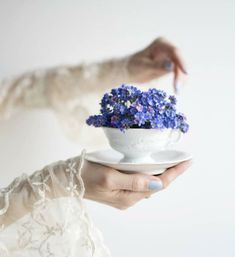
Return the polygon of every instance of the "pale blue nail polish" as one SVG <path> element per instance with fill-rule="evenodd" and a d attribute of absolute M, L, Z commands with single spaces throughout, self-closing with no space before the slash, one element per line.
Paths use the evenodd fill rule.
<path fill-rule="evenodd" d="M 165 62 L 164 60 L 163 66 L 166 71 L 172 71 L 173 69 L 173 64 L 170 60 L 166 60 Z"/>
<path fill-rule="evenodd" d="M 153 180 L 149 182 L 149 189 L 152 190 L 158 190 L 162 189 L 163 186 L 161 181 L 159 181 Z"/>

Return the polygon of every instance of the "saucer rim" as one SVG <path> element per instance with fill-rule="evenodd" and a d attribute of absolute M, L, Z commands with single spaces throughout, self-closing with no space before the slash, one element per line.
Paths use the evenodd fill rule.
<path fill-rule="evenodd" d="M 185 151 L 172 149 L 165 150 L 159 151 L 162 152 L 168 152 L 172 151 L 179 152 L 185 154 L 186 154 L 185 158 L 181 158 L 181 159 L 158 162 L 147 163 L 145 162 L 141 163 L 121 162 L 112 162 L 104 161 L 100 159 L 95 160 L 94 156 L 92 159 L 91 153 L 92 154 L 99 152 L 110 151 L 110 150 L 115 152 L 117 153 L 119 153 L 111 148 L 107 148 L 105 149 L 97 150 L 95 151 L 87 152 L 85 156 L 85 159 L 92 162 L 105 164 L 118 165 L 116 164 L 124 166 L 127 165 L 139 166 L 142 165 L 165 165 L 177 163 L 181 163 L 182 162 L 191 160 L 194 157 L 190 153 Z M 98 161 L 100 162 L 97 162 Z"/>

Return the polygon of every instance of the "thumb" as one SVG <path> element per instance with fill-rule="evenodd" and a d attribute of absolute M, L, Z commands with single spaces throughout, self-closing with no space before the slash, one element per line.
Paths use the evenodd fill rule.
<path fill-rule="evenodd" d="M 156 177 L 143 174 L 126 174 L 119 172 L 115 175 L 114 181 L 115 189 L 132 191 L 136 192 L 140 192 L 157 191 L 162 189 L 163 188 L 163 184 L 161 180 L 160 179 Z"/>

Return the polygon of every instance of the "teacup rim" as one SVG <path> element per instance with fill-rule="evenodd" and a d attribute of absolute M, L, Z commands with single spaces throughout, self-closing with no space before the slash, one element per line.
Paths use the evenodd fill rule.
<path fill-rule="evenodd" d="M 140 131 L 149 130 L 160 130 L 158 131 L 171 130 L 180 131 L 180 129 L 164 128 L 128 128 L 123 131 L 130 130 L 136 130 Z M 120 128 L 108 127 L 103 126 L 100 128 L 105 129 L 116 130 L 120 130 L 121 132 Z"/>

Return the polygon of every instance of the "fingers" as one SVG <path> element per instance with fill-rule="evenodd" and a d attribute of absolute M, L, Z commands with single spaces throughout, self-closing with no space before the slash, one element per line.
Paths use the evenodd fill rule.
<path fill-rule="evenodd" d="M 174 64 L 176 66 L 178 66 L 179 70 L 180 70 L 184 73 L 187 74 L 185 62 L 182 56 L 180 51 L 176 46 L 166 39 L 164 38 L 160 38 L 155 41 L 156 44 L 159 44 L 163 51 L 164 51 L 167 53 Z"/>
<path fill-rule="evenodd" d="M 178 176 L 185 172 L 187 168 L 191 165 L 191 161 L 185 161 L 167 170 L 161 175 L 159 177 L 163 184 L 163 188 L 164 188 L 168 187 L 170 183 L 174 181 Z"/>
<path fill-rule="evenodd" d="M 116 172 L 118 173 L 113 177 L 113 182 L 116 190 L 126 190 L 136 192 L 150 192 L 154 190 L 156 191 L 162 189 L 163 186 L 161 180 L 157 177 L 152 176 L 143 174 L 125 174 L 120 172 Z"/>
<path fill-rule="evenodd" d="M 174 74 L 173 85 L 175 93 L 178 93 L 178 89 L 179 91 L 178 86 L 179 72 L 179 70 L 177 66 L 175 64 L 174 69 Z"/>
<path fill-rule="evenodd" d="M 105 198 L 105 203 L 119 209 L 124 210 L 134 205 L 138 202 L 143 199 L 148 198 L 153 194 L 167 187 L 180 175 L 188 168 L 191 163 L 190 161 L 185 161 L 176 166 L 171 168 L 167 170 L 161 175 L 157 177 L 152 176 L 144 174 L 125 174 L 115 170 L 112 170 L 111 174 L 106 181 L 105 187 L 110 190 L 105 190 L 106 197 Z"/>
<path fill-rule="evenodd" d="M 177 86 L 179 78 L 181 72 L 185 74 L 187 74 L 186 67 L 182 56 L 181 55 L 180 51 L 174 46 L 170 44 L 169 45 L 169 51 L 170 57 L 172 61 L 174 64 L 174 70 L 173 68 L 174 74 L 174 79 L 173 84 L 174 90 L 177 94 L 178 91 L 178 87 Z"/>
<path fill-rule="evenodd" d="M 162 187 L 154 188 L 149 187 L 149 181 L 153 181 L 151 176 L 140 174 L 129 175 L 125 174 L 120 174 L 124 176 L 119 176 L 119 189 L 113 192 L 115 195 L 116 200 L 113 206 L 119 209 L 124 210 L 134 205 L 143 199 L 148 198 L 154 193 L 162 189 L 167 187 L 172 182 L 188 168 L 190 164 L 190 161 L 186 161 L 181 163 L 178 165 L 165 171 L 162 175 L 158 176 L 156 180 Z M 122 190 L 125 188 L 127 190 Z"/>
<path fill-rule="evenodd" d="M 150 197 L 152 193 L 148 192 L 136 192 L 121 190 L 120 190 L 117 192 L 118 196 L 117 194 L 118 202 L 113 206 L 115 207 L 122 210 L 125 210 L 134 205 L 138 202 L 146 198 L 148 198 Z"/>
<path fill-rule="evenodd" d="M 176 47 L 172 47 L 171 50 L 171 56 L 172 60 L 174 63 L 179 69 L 179 70 L 185 74 L 187 74 L 186 67 L 185 63 L 182 56 L 180 52 Z"/>
<path fill-rule="evenodd" d="M 178 49 L 174 47 L 172 49 L 172 58 L 171 56 L 173 63 L 174 61 L 174 78 L 173 85 L 175 93 L 178 93 L 178 85 L 179 76 L 181 72 L 185 74 L 187 74 L 187 73 L 183 59 Z"/>
<path fill-rule="evenodd" d="M 149 50 L 151 54 L 149 55 L 152 56 L 156 56 L 154 57 L 160 61 L 157 62 L 161 61 L 161 65 L 160 66 L 163 71 L 164 71 L 163 74 L 166 74 L 173 71 L 174 73 L 174 79 L 173 84 L 175 92 L 177 92 L 177 81 L 178 83 L 180 73 L 182 73 L 187 74 L 186 67 L 184 60 L 178 48 L 170 42 L 167 40 L 163 38 L 159 38 L 156 40 L 150 45 Z M 159 63 L 154 63 L 158 65 L 156 66 L 159 67 Z"/>
<path fill-rule="evenodd" d="M 189 161 L 185 161 L 167 170 L 161 175 L 157 177 L 151 176 L 152 175 L 140 174 L 125 174 L 120 172 L 116 172 L 113 176 L 112 178 L 112 182 L 113 190 L 126 190 L 134 192 L 155 192 L 167 187 L 168 185 L 180 175 L 190 166 L 191 162 Z"/>

